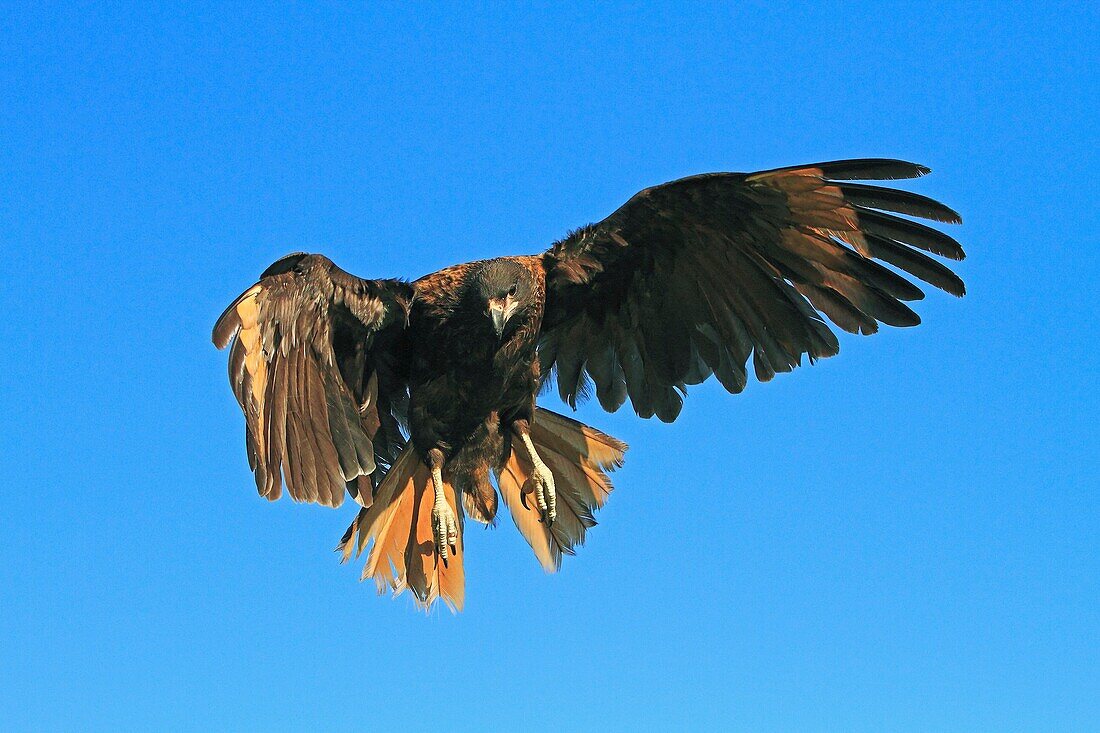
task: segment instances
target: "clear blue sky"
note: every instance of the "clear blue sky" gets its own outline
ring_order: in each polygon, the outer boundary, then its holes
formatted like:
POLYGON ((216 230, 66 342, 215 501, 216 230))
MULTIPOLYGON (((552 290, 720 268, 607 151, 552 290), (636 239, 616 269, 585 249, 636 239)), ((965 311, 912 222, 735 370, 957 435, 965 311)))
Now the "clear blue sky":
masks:
POLYGON ((1100 515, 1096 377, 1098 249, 1098 11, 1067 5, 958 4, 918 11, 916 3, 768 4, 662 5, 471 12, 296 6, 6 6, 0 13, 0 449, 0 730, 544 730, 961 731, 1100 730, 1100 515), (908 157, 935 169, 912 187, 962 211, 969 296, 961 301, 929 289, 922 327, 843 339, 841 356, 730 397, 713 383, 695 389, 674 426, 584 407, 579 417, 628 441, 633 450, 587 547, 547 577, 507 518, 496 531, 469 531, 466 613, 416 614, 409 598, 380 598, 330 551, 354 513, 258 499, 245 463, 242 422, 208 332, 220 309, 274 258, 292 250, 322 251, 359 276, 416 276, 462 260, 540 250, 568 229, 603 217, 639 188, 695 172, 760 168, 856 156, 908 157))

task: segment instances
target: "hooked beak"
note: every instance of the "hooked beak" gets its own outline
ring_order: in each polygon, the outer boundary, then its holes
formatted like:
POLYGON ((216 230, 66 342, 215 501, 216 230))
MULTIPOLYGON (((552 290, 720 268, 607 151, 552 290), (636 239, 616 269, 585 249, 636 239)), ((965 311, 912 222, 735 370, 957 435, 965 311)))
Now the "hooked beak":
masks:
POLYGON ((506 324, 516 308, 516 303, 508 299, 508 301, 497 299, 493 299, 489 301, 489 314, 492 321, 494 330, 498 338, 501 338, 506 324))

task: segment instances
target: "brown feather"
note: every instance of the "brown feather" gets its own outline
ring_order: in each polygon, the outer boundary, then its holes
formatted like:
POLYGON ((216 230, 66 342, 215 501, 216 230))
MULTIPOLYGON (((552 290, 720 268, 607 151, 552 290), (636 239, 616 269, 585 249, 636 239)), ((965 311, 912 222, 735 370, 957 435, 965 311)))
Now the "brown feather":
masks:
MULTIPOLYGON (((410 447, 405 450, 391 468, 379 489, 373 505, 356 520, 361 546, 368 540, 374 542, 362 573, 364 578, 373 577, 380 593, 390 589, 395 596, 407 589, 412 592, 418 606, 428 610, 437 599, 441 599, 454 611, 462 610, 464 602, 463 544, 461 522, 456 552, 443 564, 435 550, 431 522, 434 499, 430 471, 410 447)), ((445 481, 444 488, 447 501, 461 520, 462 514, 452 485, 445 481)), ((347 545, 350 529, 341 543, 347 545)), ((351 552, 344 547, 345 557, 351 552)))
POLYGON ((531 439, 536 451, 554 476, 557 496, 558 519, 549 527, 543 522, 532 493, 533 464, 521 445, 514 444, 508 459, 498 475, 501 496, 511 513, 514 522, 547 572, 557 572, 564 554, 573 554, 574 548, 583 544, 587 529, 595 525, 594 512, 605 504, 613 487, 605 471, 612 471, 621 466, 626 445, 610 436, 557 413, 538 408, 531 426, 531 439))
POLYGON ((673 420, 679 410, 684 386, 715 374, 729 391, 738 392, 746 386, 745 367, 750 355, 758 381, 765 381, 802 363, 837 354, 839 343, 822 316, 849 332, 874 333, 880 321, 893 326, 916 326, 920 318, 902 302, 922 299, 925 293, 901 275, 872 260, 875 256, 950 292, 962 293, 961 281, 948 270, 914 250, 921 249, 959 260, 964 254, 956 241, 940 231, 886 212, 895 212, 951 223, 960 219, 951 209, 918 194, 845 181, 855 179, 882 180, 919 177, 929 171, 922 166, 892 159, 859 159, 776 169, 749 174, 718 173, 693 176, 642 190, 602 222, 583 227, 554 245, 543 257, 548 287, 541 350, 543 374, 556 374, 560 396, 570 405, 583 397, 590 378, 605 409, 616 410, 628 395, 638 415, 673 420))
MULTIPOLYGON (((369 349, 376 334, 386 329, 404 329, 413 290, 401 282, 360 280, 348 274, 320 255, 295 254, 277 261, 261 276, 261 281, 237 297, 216 322, 211 339, 220 348, 233 341, 229 363, 229 381, 246 417, 246 446, 259 493, 271 500, 279 498, 284 481, 293 499, 338 507, 346 493, 360 493, 348 484, 377 470, 373 438, 381 431, 380 405, 401 404, 402 383, 393 384, 389 393, 380 396, 378 378, 369 349), (361 415, 344 371, 356 385, 366 384, 365 400, 370 408, 361 415), (352 334, 353 352, 339 351, 333 337, 338 327, 352 334)), ((405 440, 395 433, 398 417, 387 415, 390 426, 380 448, 384 456, 392 456, 405 440)))

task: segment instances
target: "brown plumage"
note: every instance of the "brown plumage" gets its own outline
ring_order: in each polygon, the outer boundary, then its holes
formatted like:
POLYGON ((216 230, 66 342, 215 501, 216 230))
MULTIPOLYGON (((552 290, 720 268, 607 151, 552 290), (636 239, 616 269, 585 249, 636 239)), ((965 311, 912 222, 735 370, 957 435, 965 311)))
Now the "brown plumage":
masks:
POLYGON ((462 517, 494 524, 500 496, 546 571, 553 572, 583 539, 612 488, 606 473, 621 465, 625 445, 589 427, 534 406, 541 385, 555 380, 561 399, 573 406, 593 388, 601 406, 614 412, 629 398, 638 415, 673 421, 688 387, 714 375, 729 392, 740 392, 748 382, 747 361, 761 382, 809 360, 836 355, 839 344, 823 317, 850 333, 874 333, 880 324, 912 327, 920 319, 905 303, 924 298, 922 290, 883 262, 956 296, 964 295, 962 280, 929 254, 960 261, 964 252, 952 238, 907 216, 958 224, 958 214, 923 195, 849 181, 914 178, 929 170, 903 161, 868 159, 825 163, 746 174, 722 173, 694 176, 641 191, 602 222, 579 229, 543 253, 456 265, 412 282, 356 279, 320 255, 291 255, 275 263, 221 315, 213 333, 219 349, 231 342, 229 378, 246 418, 246 446, 260 495, 276 500, 284 484, 293 499, 338 506, 347 491, 362 507, 338 546, 345 560, 371 546, 364 571, 381 589, 410 590, 423 607, 442 597, 453 609, 464 605, 462 517))

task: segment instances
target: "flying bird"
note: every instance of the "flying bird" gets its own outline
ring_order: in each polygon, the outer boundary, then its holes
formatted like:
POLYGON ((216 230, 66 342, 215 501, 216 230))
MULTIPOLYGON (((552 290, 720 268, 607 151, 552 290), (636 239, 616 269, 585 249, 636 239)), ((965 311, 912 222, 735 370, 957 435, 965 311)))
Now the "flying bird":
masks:
POLYGON ((965 293, 961 279, 932 256, 961 261, 965 253, 953 238, 912 218, 959 224, 958 213, 922 195, 852 181, 916 178, 930 170, 898 159, 860 159, 745 173, 700 174, 642 190, 603 221, 579 228, 540 254, 505 257, 455 265, 415 280, 359 279, 319 254, 293 254, 276 261, 217 319, 212 340, 219 349, 229 345, 229 381, 245 417, 247 457, 260 495, 276 501, 285 486, 292 499, 338 507, 347 493, 360 508, 337 548, 344 561, 370 547, 362 577, 375 579, 380 592, 409 590, 423 608, 440 598, 456 611, 464 606, 463 525, 465 518, 493 525, 501 498, 543 567, 552 573, 582 543, 613 488, 607 474, 622 464, 626 444, 570 418, 536 406, 537 395, 553 384, 570 407, 592 394, 610 412, 629 402, 640 417, 675 421, 688 388, 713 376, 732 394, 748 384, 748 362, 759 381, 838 352, 839 341, 824 319, 851 333, 872 334, 880 325, 915 326, 921 319, 905 304, 925 295, 904 273, 958 297, 965 293))

